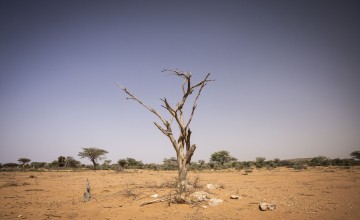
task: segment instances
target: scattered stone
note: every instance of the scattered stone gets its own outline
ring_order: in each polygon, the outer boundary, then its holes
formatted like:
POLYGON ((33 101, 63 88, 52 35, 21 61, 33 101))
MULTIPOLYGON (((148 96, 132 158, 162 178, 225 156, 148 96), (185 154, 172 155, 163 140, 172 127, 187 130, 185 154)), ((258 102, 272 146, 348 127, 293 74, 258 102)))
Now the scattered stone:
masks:
POLYGON ((223 200, 215 198, 211 198, 209 202, 209 205, 212 206, 216 206, 221 203, 223 202, 223 200))
POLYGON ((158 194, 154 194, 149 196, 152 198, 158 198, 160 196, 158 194))
POLYGON ((208 189, 216 189, 220 188, 220 185, 214 184, 207 184, 206 187, 208 189))
POLYGON ((274 204, 269 204, 268 206, 268 210, 271 211, 275 210, 276 209, 276 205, 274 204))
POLYGON ((194 200, 199 202, 201 201, 205 201, 209 199, 210 197, 209 193, 202 191, 197 191, 195 192, 190 195, 194 200))
POLYGON ((269 210, 267 211, 272 211, 276 209, 276 205, 271 203, 261 202, 260 201, 259 208, 261 211, 265 211, 269 210))
POLYGON ((266 211, 268 206, 268 204, 264 202, 260 202, 259 207, 261 211, 266 211))
POLYGON ((84 198, 84 202, 86 202, 90 200, 91 198, 91 192, 89 180, 87 178, 86 191, 84 193, 83 200, 84 198))
POLYGON ((30 175, 29 178, 38 178, 34 175, 30 175))
POLYGON ((231 194, 230 199, 240 199, 240 196, 238 195, 232 195, 231 194))

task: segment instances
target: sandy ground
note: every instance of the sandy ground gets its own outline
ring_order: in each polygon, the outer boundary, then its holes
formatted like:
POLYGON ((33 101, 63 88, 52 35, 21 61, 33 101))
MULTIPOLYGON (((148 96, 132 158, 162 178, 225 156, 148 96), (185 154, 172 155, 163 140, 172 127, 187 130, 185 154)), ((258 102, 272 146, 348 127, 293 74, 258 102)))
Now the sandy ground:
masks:
POLYGON ((343 169, 339 168, 314 168, 303 171, 296 171, 292 169, 279 168, 272 170, 255 170, 247 175, 237 171, 213 171, 189 172, 190 179, 199 178, 199 183, 204 187, 196 190, 209 192, 212 197, 224 200, 224 202, 216 206, 210 206, 204 203, 199 205, 177 204, 169 204, 165 202, 141 206, 142 202, 154 200, 148 196, 156 193, 162 196, 168 195, 172 189, 166 186, 176 177, 176 172, 171 171, 156 171, 134 170, 118 173, 111 171, 98 171, 68 172, 61 171, 43 172, 0 172, 0 219, 360 219, 360 168, 343 169), (273 211, 259 211, 258 204, 262 201, 275 203, 278 207, 273 211), (87 202, 82 201, 87 177, 90 182, 92 193, 92 199, 87 202), (205 187, 210 184, 219 184, 221 188, 209 190, 205 187), (233 200, 229 198, 233 193, 241 196, 240 200, 233 200))

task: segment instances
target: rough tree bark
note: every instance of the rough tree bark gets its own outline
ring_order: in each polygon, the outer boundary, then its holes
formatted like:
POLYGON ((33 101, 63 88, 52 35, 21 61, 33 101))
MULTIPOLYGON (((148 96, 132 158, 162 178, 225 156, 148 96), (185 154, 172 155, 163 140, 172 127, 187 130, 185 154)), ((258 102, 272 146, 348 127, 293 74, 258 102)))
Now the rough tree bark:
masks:
POLYGON ((161 72, 169 72, 174 75, 183 79, 182 88, 182 99, 177 103, 175 107, 170 105, 166 98, 162 98, 161 100, 163 104, 161 106, 167 110, 170 115, 170 120, 166 120, 153 108, 145 104, 145 103, 135 96, 124 87, 117 83, 116 84, 128 95, 127 99, 131 99, 136 101, 158 117, 162 123, 162 126, 155 122, 154 123, 157 128, 165 135, 168 137, 176 152, 179 167, 178 172, 178 188, 180 197, 183 198, 185 192, 187 187, 187 167, 190 162, 196 148, 196 144, 191 144, 191 136, 192 132, 189 127, 193 117, 195 110, 197 106, 197 102, 201 94, 202 90, 210 81, 215 81, 209 79, 210 74, 209 72, 203 80, 193 85, 191 80, 192 74, 189 72, 184 72, 182 71, 165 69, 161 72), (185 104, 188 99, 196 90, 197 94, 192 105, 191 112, 189 118, 185 121, 183 110, 185 104), (174 119, 179 129, 179 137, 175 139, 172 128, 172 123, 174 119))

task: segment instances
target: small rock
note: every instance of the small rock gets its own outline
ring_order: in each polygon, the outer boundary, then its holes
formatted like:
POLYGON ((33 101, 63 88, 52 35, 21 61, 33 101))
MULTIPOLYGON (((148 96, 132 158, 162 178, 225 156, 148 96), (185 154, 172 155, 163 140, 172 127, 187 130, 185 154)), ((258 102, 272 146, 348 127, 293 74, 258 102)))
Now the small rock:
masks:
POLYGON ((21 218, 22 216, 23 215, 18 215, 18 218, 21 218))
POLYGON ((232 195, 231 194, 230 199, 240 199, 240 196, 238 195, 232 195))
POLYGON ((149 196, 152 198, 158 198, 160 196, 158 194, 154 194, 149 196))
POLYGON ((209 205, 212 206, 216 206, 221 203, 223 202, 223 200, 215 198, 211 198, 209 202, 209 205))
POLYGON ((269 204, 268 206, 268 210, 271 211, 275 210, 276 209, 276 205, 274 204, 269 204))
POLYGON ((261 202, 260 201, 259 208, 262 212, 263 211, 268 211, 266 210, 272 211, 276 209, 276 205, 271 203, 261 202))
POLYGON ((262 211, 266 211, 268 206, 268 204, 264 202, 260 202, 259 207, 260 210, 262 211))

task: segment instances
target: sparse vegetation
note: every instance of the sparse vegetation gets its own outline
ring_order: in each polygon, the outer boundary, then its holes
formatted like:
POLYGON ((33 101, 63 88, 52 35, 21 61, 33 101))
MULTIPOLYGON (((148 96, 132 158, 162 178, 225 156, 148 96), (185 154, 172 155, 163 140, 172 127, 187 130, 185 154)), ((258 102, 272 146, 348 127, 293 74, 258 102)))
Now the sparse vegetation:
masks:
MULTIPOLYGON (((309 167, 322 166, 338 166, 343 167, 360 166, 360 160, 355 158, 356 154, 354 152, 350 154, 353 158, 343 158, 345 159, 337 158, 331 159, 324 156, 319 156, 311 158, 306 158, 282 160, 276 158, 272 160, 267 160, 263 157, 258 157, 253 161, 239 161, 235 158, 231 156, 229 152, 225 151, 219 151, 212 154, 212 158, 207 162, 204 160, 199 160, 196 162, 192 162, 188 164, 188 169, 192 171, 197 171, 215 169, 213 170, 229 169, 244 170, 245 173, 250 173, 246 170, 252 170, 252 168, 266 168, 270 170, 277 167, 285 167, 299 170, 303 170, 309 167), (218 161, 217 158, 221 158, 218 161)), ((17 163, 7 163, 1 164, 0 169, 3 171, 14 171, 18 170, 25 171, 30 169, 32 170, 57 169, 92 169, 95 167, 93 166, 81 164, 81 162, 70 156, 59 156, 57 159, 50 163, 42 162, 31 162, 27 160, 25 164, 23 162, 17 163)), ((111 164, 111 160, 105 160, 97 169, 122 171, 126 169, 136 169, 159 170, 178 170, 178 162, 175 157, 165 158, 162 164, 154 164, 156 163, 144 164, 142 161, 127 157, 129 158, 118 160, 116 164, 111 164)), ((18 158, 21 159, 28 159, 26 158, 18 158)))

